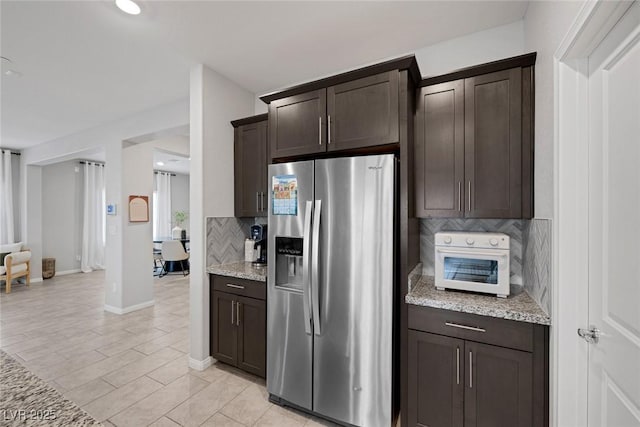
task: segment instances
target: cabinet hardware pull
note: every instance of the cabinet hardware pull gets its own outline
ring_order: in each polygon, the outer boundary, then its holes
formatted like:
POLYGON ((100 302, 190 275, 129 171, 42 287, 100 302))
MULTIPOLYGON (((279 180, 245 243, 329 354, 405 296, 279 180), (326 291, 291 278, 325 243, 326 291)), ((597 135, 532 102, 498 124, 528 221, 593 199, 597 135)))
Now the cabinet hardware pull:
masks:
POLYGON ((470 377, 469 375, 470 381, 470 388, 474 387, 473 386, 473 354, 471 350, 469 353, 469 359, 470 377))
POLYGON ((240 303, 238 302, 235 303, 237 304, 236 311, 236 325, 239 326, 240 324, 240 303))
POLYGON ((471 209, 471 182, 469 179, 468 184, 468 210, 470 213, 471 209))
POLYGON ((328 144, 331 144, 331 118, 329 114, 328 117, 328 144))
POLYGON ((462 204, 461 184, 461 181, 458 181, 458 211, 462 211, 462 207, 461 202, 462 204))
POLYGON ((256 211, 260 211, 259 193, 260 192, 256 192, 256 211))
POLYGON ((456 361, 456 375, 457 385, 461 384, 460 383, 460 349, 458 346, 456 349, 456 356, 457 354, 456 361))
POLYGON ((227 283, 226 286, 232 288, 240 289, 244 289, 246 288, 242 285, 239 285, 227 283))
POLYGON ((231 324, 234 325, 234 313, 235 301, 232 301, 231 310, 231 324))
POLYGON ((319 145, 322 145, 322 118, 323 117, 319 116, 319 145))
POLYGON ((445 322, 446 327, 447 326, 452 327, 480 332, 486 332, 486 330, 482 328, 469 326, 450 322, 445 322))
POLYGON ((263 192, 261 192, 261 211, 264 212, 265 210, 265 193, 263 192))

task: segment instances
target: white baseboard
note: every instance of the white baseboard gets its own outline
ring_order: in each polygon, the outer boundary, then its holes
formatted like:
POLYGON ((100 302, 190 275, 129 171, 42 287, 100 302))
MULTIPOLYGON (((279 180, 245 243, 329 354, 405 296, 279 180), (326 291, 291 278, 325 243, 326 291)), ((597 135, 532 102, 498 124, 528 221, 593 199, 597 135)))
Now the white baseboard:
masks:
POLYGON ((33 276, 30 280, 30 283, 38 283, 43 282, 43 278, 41 277, 33 278, 33 276))
POLYGON ((189 367, 196 370, 201 371, 205 370, 206 369, 210 366, 211 366, 213 362, 213 358, 209 355, 207 358, 201 361, 193 358, 189 357, 189 367))
POLYGON ((143 309, 154 305, 155 301, 151 300, 143 303, 123 308, 116 307, 105 304, 104 309, 105 311, 120 315, 143 309))
POLYGON ((73 269, 71 270, 57 271, 54 277, 57 276, 62 276, 72 274, 79 273, 82 271, 79 269, 73 269))

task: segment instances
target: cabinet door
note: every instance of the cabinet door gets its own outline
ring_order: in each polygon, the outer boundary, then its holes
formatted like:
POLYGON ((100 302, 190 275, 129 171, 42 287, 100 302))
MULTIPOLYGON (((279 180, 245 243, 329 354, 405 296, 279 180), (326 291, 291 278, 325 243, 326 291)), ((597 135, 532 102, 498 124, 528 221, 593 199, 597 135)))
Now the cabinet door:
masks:
POLYGON ((465 427, 524 427, 531 426, 533 422, 533 410, 532 379, 533 373, 531 353, 467 341, 465 341, 465 364, 468 368, 465 377, 465 427))
POLYGON ((254 217, 267 215, 266 202, 267 147, 267 121, 236 127, 234 138, 234 157, 235 163, 234 168, 235 190, 235 217, 254 217))
POLYGON ((475 218, 520 218, 522 213, 522 125, 522 73, 520 68, 516 68, 465 79, 465 155, 466 203, 465 216, 475 218))
POLYGON ((327 118, 329 127, 328 146, 328 151, 366 147, 389 144, 399 143, 398 75, 398 71, 392 71, 329 87, 327 91, 327 118))
POLYGON ((269 138, 271 158, 282 158, 317 153, 326 151, 326 88, 273 101, 269 105, 269 138))
POLYGON ((244 297, 238 297, 239 322, 238 327, 239 332, 238 339, 238 367, 248 372, 250 372, 262 377, 266 377, 266 301, 244 297))
POLYGON ((415 169, 416 173, 416 217, 463 217, 464 171, 464 80, 458 80, 420 88, 416 121, 415 169))
POLYGON ((237 364, 238 336, 238 329, 236 325, 237 314, 236 313, 236 302, 238 297, 227 293, 214 291, 212 294, 211 333, 211 348, 212 356, 221 361, 235 366, 237 364))
POLYGON ((429 426, 436 427, 463 426, 464 368, 464 341, 439 335, 409 330, 409 385, 408 416, 409 426, 429 426))

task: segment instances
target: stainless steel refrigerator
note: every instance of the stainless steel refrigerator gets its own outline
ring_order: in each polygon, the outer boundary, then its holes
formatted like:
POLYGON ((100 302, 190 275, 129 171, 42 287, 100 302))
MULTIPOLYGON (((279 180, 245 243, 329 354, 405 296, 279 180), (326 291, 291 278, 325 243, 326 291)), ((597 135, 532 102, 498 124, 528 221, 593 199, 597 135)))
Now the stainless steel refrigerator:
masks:
POLYGON ((267 388, 272 400, 308 410, 345 424, 360 426, 390 426, 392 422, 393 356, 395 159, 393 155, 383 155, 303 161, 269 166, 269 196, 267 388))

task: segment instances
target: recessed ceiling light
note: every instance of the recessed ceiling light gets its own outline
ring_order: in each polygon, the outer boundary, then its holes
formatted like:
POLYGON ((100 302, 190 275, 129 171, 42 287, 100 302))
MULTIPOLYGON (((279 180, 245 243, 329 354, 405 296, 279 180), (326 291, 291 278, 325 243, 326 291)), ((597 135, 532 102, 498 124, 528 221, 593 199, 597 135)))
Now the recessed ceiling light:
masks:
POLYGON ((140 6, 137 4, 132 0, 116 0, 115 2, 118 8, 127 13, 132 15, 136 15, 140 14, 141 10, 140 6))
POLYGON ((159 161, 155 163, 157 164, 155 165, 160 166, 164 166, 164 162, 160 161, 159 161))

